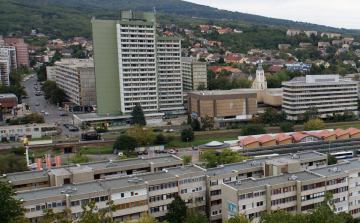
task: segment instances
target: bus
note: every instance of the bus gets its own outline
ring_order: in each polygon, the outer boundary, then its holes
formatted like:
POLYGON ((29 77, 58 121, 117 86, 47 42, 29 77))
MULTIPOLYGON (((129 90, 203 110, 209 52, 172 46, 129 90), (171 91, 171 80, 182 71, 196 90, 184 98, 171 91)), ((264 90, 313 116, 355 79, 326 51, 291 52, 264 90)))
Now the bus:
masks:
POLYGON ((354 156, 353 151, 341 151, 339 152, 329 153, 334 156, 338 159, 344 159, 353 158, 354 156))

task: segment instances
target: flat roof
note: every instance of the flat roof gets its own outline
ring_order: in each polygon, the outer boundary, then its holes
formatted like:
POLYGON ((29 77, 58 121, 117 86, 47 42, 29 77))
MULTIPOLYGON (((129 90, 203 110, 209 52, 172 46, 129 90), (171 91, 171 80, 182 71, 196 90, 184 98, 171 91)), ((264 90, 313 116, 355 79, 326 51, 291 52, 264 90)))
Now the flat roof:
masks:
MULTIPOLYGON (((100 116, 96 114, 98 113, 89 113, 85 114, 74 114, 74 117, 81 121, 98 121, 105 120, 122 119, 128 119, 132 116, 130 115, 118 115, 100 116)), ((145 117, 162 116, 166 115, 163 113, 150 113, 148 114, 144 114, 145 117)))
POLYGON ((251 92, 240 91, 236 89, 232 90, 211 90, 197 91, 187 92, 190 93, 203 96, 220 95, 237 95, 241 93, 242 94, 254 94, 251 92))
POLYGON ((58 61, 54 64, 74 68, 94 68, 94 60, 86 59, 63 59, 60 61, 58 61))
POLYGON ((327 156, 328 155, 324 154, 314 151, 310 151, 312 152, 302 152, 291 154, 281 154, 275 157, 273 157, 273 159, 282 158, 288 159, 292 159, 294 155, 297 155, 293 158, 295 158, 295 160, 300 160, 309 159, 317 157, 322 157, 327 158, 327 156))
POLYGON ((14 173, 6 174, 6 178, 1 178, 1 180, 8 180, 14 182, 20 180, 28 180, 32 179, 46 177, 47 179, 48 175, 47 172, 43 170, 39 170, 37 171, 30 171, 14 173))
POLYGON ((329 166, 315 169, 313 169, 310 171, 321 175, 326 177, 341 174, 345 172, 353 169, 359 169, 360 164, 360 160, 356 158, 354 159, 349 159, 342 163, 329 166))
POLYGON ((53 124, 45 124, 47 123, 37 124, 37 122, 34 126, 34 124, 20 125, 14 125, 6 126, 2 126, 0 127, 4 130, 5 129, 15 129, 28 128, 33 127, 42 128, 51 127, 55 127, 55 125, 53 124))
POLYGON ((107 188, 104 187, 96 181, 92 182, 79 184, 71 184, 63 185, 59 187, 55 187, 43 188, 37 190, 19 191, 16 196, 13 197, 16 199, 24 199, 25 201, 34 200, 38 200, 44 198, 53 197, 61 195, 69 194, 71 196, 75 195, 91 193, 99 191, 106 191, 107 193, 107 188), (76 188, 76 190, 72 190, 71 193, 62 193, 62 191, 66 191, 67 187, 76 188))
POLYGON ((213 168, 209 169, 207 169, 207 175, 211 177, 211 176, 222 175, 226 174, 233 173, 233 170, 239 171, 237 170, 243 170, 256 167, 260 167, 260 162, 262 165, 262 163, 271 159, 268 158, 261 158, 263 159, 259 159, 253 160, 255 159, 248 160, 242 161, 244 162, 228 164, 213 168), (253 165, 253 161, 256 161, 256 165, 253 165))
POLYGON ((241 190, 260 186, 269 185, 274 186, 272 185, 277 185, 282 184, 293 181, 305 181, 322 178, 322 177, 313 173, 306 171, 301 171, 303 172, 286 173, 276 176, 258 179, 248 178, 250 179, 240 180, 241 184, 238 183, 238 181, 234 182, 224 183, 227 185, 237 190, 241 190), (296 176, 296 179, 291 177, 296 176))

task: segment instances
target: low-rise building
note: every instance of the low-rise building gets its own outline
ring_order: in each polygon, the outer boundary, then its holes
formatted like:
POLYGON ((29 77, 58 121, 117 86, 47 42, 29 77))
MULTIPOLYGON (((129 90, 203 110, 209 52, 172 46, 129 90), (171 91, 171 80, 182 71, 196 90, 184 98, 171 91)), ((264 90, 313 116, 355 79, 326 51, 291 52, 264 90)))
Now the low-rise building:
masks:
POLYGON ((186 57, 182 57, 181 60, 181 65, 182 65, 181 69, 183 81, 183 90, 186 91, 192 91, 197 90, 200 84, 204 84, 204 87, 207 88, 207 66, 206 62, 199 62, 192 58, 186 57))
POLYGON ((288 30, 287 31, 287 35, 289 36, 293 36, 297 35, 301 33, 301 30, 295 29, 290 29, 288 30))
POLYGON ((306 75, 306 77, 295 78, 290 81, 282 82, 283 88, 283 108, 288 116, 288 119, 297 120, 298 116, 304 113, 310 106, 316 106, 321 114, 321 118, 326 118, 327 115, 333 115, 333 113, 339 114, 343 114, 344 110, 346 109, 353 112, 357 115, 357 81, 341 80, 338 75, 306 75))
POLYGON ((46 136, 53 136, 57 134, 57 130, 54 124, 38 124, 34 123, 32 124, 20 125, 2 126, 0 132, 0 136, 1 142, 14 141, 21 140, 25 138, 31 139, 32 138, 40 138, 46 136))

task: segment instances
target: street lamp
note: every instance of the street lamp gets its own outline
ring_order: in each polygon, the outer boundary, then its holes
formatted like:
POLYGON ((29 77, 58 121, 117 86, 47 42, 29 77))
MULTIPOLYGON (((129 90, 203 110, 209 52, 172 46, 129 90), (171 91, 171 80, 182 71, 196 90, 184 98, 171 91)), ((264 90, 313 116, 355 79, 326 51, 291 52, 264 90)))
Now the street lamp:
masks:
POLYGON ((187 150, 188 148, 188 137, 187 139, 187 150))

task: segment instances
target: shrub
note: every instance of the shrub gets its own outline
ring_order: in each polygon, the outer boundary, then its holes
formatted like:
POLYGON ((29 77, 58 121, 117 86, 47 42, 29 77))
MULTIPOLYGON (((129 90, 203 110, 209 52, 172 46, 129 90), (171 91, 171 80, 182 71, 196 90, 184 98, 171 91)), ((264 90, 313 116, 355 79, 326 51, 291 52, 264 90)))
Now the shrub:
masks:
POLYGON ((20 146, 18 147, 12 146, 10 151, 16 155, 19 156, 24 156, 26 151, 25 147, 24 146, 20 146))
POLYGON ((105 127, 98 128, 94 127, 94 130, 98 133, 102 133, 107 131, 107 126, 103 126, 105 127))
POLYGON ((261 125, 257 124, 250 124, 245 126, 244 126, 241 131, 241 133, 243 136, 248 135, 265 134, 266 132, 265 128, 261 125))
POLYGON ((165 140, 166 142, 170 142, 174 140, 174 136, 170 135, 166 135, 168 136, 165 136, 165 140))
POLYGON ((181 132, 181 140, 184 142, 190 141, 189 142, 194 140, 194 133, 191 128, 187 128, 189 129, 183 129, 181 132))
POLYGON ((280 124, 280 129, 284 132, 294 132, 294 124, 290 122, 285 122, 280 124))
POLYGON ((156 138, 154 142, 156 144, 161 144, 165 143, 165 137, 162 133, 157 135, 156 134, 156 138))
POLYGON ((161 129, 153 129, 153 132, 163 132, 163 130, 161 129))

